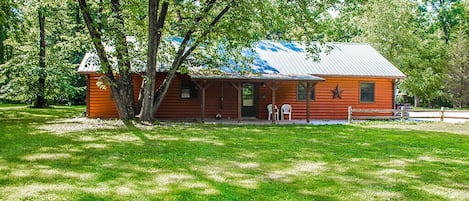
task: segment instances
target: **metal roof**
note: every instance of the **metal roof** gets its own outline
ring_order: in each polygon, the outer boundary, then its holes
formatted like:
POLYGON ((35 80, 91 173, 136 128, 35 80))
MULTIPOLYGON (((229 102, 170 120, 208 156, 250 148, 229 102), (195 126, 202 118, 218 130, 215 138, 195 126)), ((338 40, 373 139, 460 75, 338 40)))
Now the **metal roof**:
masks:
POLYGON ((315 61, 307 51, 305 45, 297 42, 284 42, 262 41, 256 45, 254 52, 255 58, 252 68, 256 72, 274 72, 282 74, 293 75, 344 76, 381 77, 405 78, 404 74, 368 44, 346 43, 326 43, 325 45, 333 49, 329 52, 323 52, 319 53, 320 61, 315 61))
POLYGON ((95 51, 90 51, 85 54, 84 57, 81 62, 77 71, 80 73, 86 74, 87 73, 94 73, 99 71, 100 69, 100 61, 95 51))
MULTIPOLYGON (((78 68, 77 72, 83 74, 94 73, 101 71, 100 60, 95 50, 92 51, 88 52, 87 52, 84 57, 78 68)), ((143 72, 145 68, 146 64, 145 64, 144 60, 138 59, 138 57, 132 57, 131 62, 131 70, 134 72, 143 72)), ((117 60, 113 57, 109 57, 109 62, 110 62, 113 69, 117 69, 117 60)), ((115 50, 107 50, 110 49, 106 47, 106 52, 111 52, 111 53, 115 50)))
MULTIPOLYGON (((251 66, 252 74, 263 74, 267 77, 281 79, 282 77, 286 79, 304 76, 308 79, 317 79, 308 76, 345 76, 378 77, 405 78, 404 74, 368 44, 346 43, 326 43, 325 45, 333 49, 331 51, 319 53, 320 61, 314 61, 310 53, 306 52, 306 45, 296 42, 283 42, 261 41, 255 44, 254 52, 249 51, 245 51, 245 55, 255 58, 251 66)), ((100 68, 98 58, 95 51, 91 51, 86 54, 78 69, 78 73, 91 73, 98 72, 100 68)), ((144 69, 144 62, 133 59, 131 63, 133 71, 138 71, 144 69)), ((225 78, 230 77, 234 79, 233 74, 238 72, 222 67, 221 70, 225 72, 225 78)), ((214 78, 222 79, 224 76, 212 76, 214 78)), ((211 76, 204 76, 208 79, 211 76)), ((196 72, 193 76, 198 76, 196 72)))
MULTIPOLYGON (((129 45, 130 49, 135 50, 128 53, 131 58, 131 67, 132 71, 137 72, 141 72, 145 69, 146 63, 143 57, 145 55, 141 55, 144 51, 143 46, 136 41, 135 37, 129 36, 126 39, 129 45)), ((100 60, 95 49, 93 49, 85 54, 76 72, 83 74, 94 73, 101 71, 100 60)), ((107 53, 109 61, 113 69, 117 69, 117 59, 112 55, 115 55, 115 49, 113 45, 105 44, 105 52, 107 53)))

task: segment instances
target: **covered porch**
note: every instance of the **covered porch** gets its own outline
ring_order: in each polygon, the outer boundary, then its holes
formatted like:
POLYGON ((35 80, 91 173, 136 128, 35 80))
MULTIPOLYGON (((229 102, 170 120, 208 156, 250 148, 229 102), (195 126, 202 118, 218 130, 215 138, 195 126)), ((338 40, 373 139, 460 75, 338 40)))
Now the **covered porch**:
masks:
POLYGON ((200 107, 201 113, 200 118, 202 122, 220 122, 221 119, 225 123, 234 122, 238 123, 245 122, 254 123, 255 120, 258 123, 264 123, 269 119, 269 123, 276 124, 280 122, 279 119, 283 119, 280 109, 282 104, 290 104, 294 102, 298 104, 296 99, 297 85, 302 86, 306 94, 306 100, 300 103, 304 106, 301 110, 293 108, 293 113, 306 113, 305 118, 299 119, 292 118, 288 123, 300 123, 301 120, 305 123, 310 123, 311 105, 310 95, 317 83, 326 79, 311 75, 304 75, 300 76, 296 75, 266 74, 251 74, 243 75, 236 73, 232 74, 212 75, 190 75, 191 80, 195 83, 199 91, 200 96, 200 107), (230 107, 235 109, 234 113, 232 113, 237 115, 231 119, 230 115, 227 119, 222 113, 218 113, 213 117, 207 117, 207 100, 212 101, 218 97, 220 111, 223 111, 227 104, 231 104, 230 107), (235 96, 236 101, 225 101, 225 95, 235 96), (270 104, 277 107, 269 114, 266 106, 270 104), (221 89, 217 92, 206 93, 212 87, 217 87, 221 89), (282 86, 283 90, 279 91, 282 86))

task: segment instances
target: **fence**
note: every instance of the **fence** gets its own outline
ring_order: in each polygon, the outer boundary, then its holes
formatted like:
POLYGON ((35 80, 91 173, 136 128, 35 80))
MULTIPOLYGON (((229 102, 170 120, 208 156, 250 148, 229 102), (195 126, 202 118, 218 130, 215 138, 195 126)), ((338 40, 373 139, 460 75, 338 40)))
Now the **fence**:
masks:
POLYGON ((397 109, 353 109, 351 105, 348 108, 348 123, 352 123, 352 120, 371 120, 375 119, 386 120, 398 119, 404 121, 410 118, 427 119, 432 119, 439 118, 439 121, 444 121, 445 118, 452 119, 469 119, 469 110, 448 110, 443 107, 439 110, 415 110, 408 106, 402 106, 397 109), (365 114, 370 114, 365 116, 361 115, 354 115, 354 113, 365 114), (464 115, 454 115, 459 113, 464 115), (412 118, 410 113, 413 113, 412 118), (381 115, 375 115, 377 114, 383 114, 381 115), (462 113, 467 113, 467 115, 462 113))

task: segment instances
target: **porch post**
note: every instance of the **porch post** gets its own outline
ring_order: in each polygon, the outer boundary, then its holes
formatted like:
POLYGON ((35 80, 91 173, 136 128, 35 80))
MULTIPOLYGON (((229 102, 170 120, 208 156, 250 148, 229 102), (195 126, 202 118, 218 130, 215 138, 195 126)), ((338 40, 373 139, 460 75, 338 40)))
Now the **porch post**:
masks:
POLYGON ((309 82, 309 81, 305 83, 304 82, 300 82, 301 86, 302 85, 304 89, 305 87, 306 95, 306 122, 309 123, 310 123, 310 98, 312 90, 316 84, 316 82, 309 82))
POLYGON ((231 82, 233 83, 231 83, 236 90, 237 88, 237 97, 238 101, 237 105, 238 117, 238 122, 241 122, 242 120, 242 104, 241 106, 242 98, 242 84, 241 82, 235 83, 231 82))
POLYGON ((306 122, 309 123, 310 123, 310 104, 311 88, 311 84, 310 82, 307 82, 306 86, 307 85, 305 89, 307 94, 306 95, 306 108, 307 112, 306 117, 306 122))
POLYGON ((194 83, 196 84, 198 88, 202 90, 202 104, 201 106, 202 110, 201 121, 204 122, 205 120, 206 104, 206 87, 207 89, 210 84, 208 84, 206 80, 202 80, 204 81, 202 83, 196 82, 194 83))
POLYGON ((206 103, 206 95, 205 91, 206 93, 206 88, 204 87, 202 87, 202 113, 201 122, 204 122, 205 120, 205 113, 206 107, 205 109, 206 103))
POLYGON ((275 108, 276 104, 276 91, 279 87, 279 83, 278 83, 274 81, 273 80, 270 87, 269 87, 272 91, 272 112, 271 116, 272 114, 271 121, 272 119, 272 124, 275 124, 276 122, 275 115, 276 113, 276 109, 278 108, 275 108))

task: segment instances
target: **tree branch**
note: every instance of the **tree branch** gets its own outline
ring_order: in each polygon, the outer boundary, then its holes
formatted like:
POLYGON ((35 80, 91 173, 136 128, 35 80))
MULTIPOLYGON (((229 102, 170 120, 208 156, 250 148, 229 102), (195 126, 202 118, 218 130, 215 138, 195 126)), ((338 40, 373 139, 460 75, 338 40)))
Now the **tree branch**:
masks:
MULTIPOLYGON (((157 27, 157 44, 159 45, 160 40, 162 35, 161 29, 163 28, 165 20, 166 20, 167 12, 168 12, 169 4, 166 0, 164 3, 163 1, 162 9, 158 18, 157 27)), ((158 49, 158 46, 157 47, 158 49)))
POLYGON ((234 0, 228 3, 228 4, 212 21, 209 26, 209 28, 202 33, 201 37, 199 37, 197 41, 183 54, 182 59, 183 60, 185 60, 195 49, 202 41, 202 37, 203 39, 214 27, 220 20, 229 10, 234 2, 234 0))
POLYGON ((126 33, 124 25, 124 20, 121 11, 120 4, 119 0, 111 0, 113 15, 117 20, 117 29, 115 30, 116 34, 116 40, 117 44, 115 45, 118 61, 118 67, 119 73, 121 77, 130 75, 131 68, 130 62, 129 53, 126 37, 126 33))
POLYGON ((140 111, 140 117, 142 121, 148 121, 152 122, 154 117, 153 108, 155 97, 155 91, 154 91, 156 79, 157 55, 158 50, 161 40, 162 34, 161 29, 163 28, 166 17, 168 11, 169 3, 168 1, 164 1, 159 15, 158 17, 159 0, 149 0, 149 18, 148 33, 149 31, 148 40, 148 52, 147 59, 146 80, 144 80, 142 89, 141 94, 144 94, 142 101, 142 107, 140 111))
POLYGON ((86 0, 77 0, 79 4, 84 20, 88 29, 90 33, 91 38, 96 50, 101 63, 102 68, 105 72, 106 76, 110 81, 111 83, 115 82, 115 78, 113 72, 103 45, 101 33, 97 31, 95 27, 94 28, 94 23, 92 19, 90 14, 88 4, 87 6, 86 0))
MULTIPOLYGON (((200 37, 186 52, 186 48, 190 40, 192 35, 195 31, 192 29, 187 31, 185 36, 179 47, 177 52, 176 57, 173 61, 171 68, 162 84, 160 86, 156 91, 155 95, 153 113, 154 115, 158 109, 164 95, 167 91, 169 87, 170 82, 174 77, 181 64, 190 54, 201 42, 201 38, 205 37, 211 30, 214 26, 228 11, 231 7, 235 0, 231 0, 226 6, 212 21, 209 26, 209 29, 206 29, 202 34, 203 37, 200 37)), ((194 20, 198 23, 204 18, 213 7, 216 0, 210 0, 210 1, 207 7, 201 15, 194 20)))
POLYGON ((199 17, 197 17, 195 21, 196 23, 200 22, 213 7, 216 2, 216 0, 209 0, 209 3, 208 1, 207 6, 199 17))

